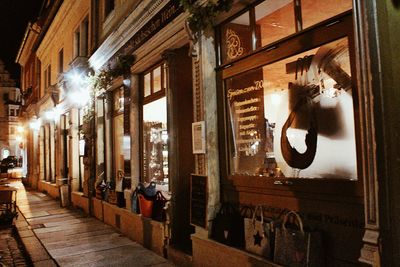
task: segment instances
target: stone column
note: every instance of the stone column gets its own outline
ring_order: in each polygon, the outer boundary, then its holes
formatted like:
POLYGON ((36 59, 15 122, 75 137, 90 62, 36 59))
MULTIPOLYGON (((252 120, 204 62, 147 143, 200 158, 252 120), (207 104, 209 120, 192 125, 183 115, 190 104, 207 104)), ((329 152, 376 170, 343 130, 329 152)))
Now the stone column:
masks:
MULTIPOLYGON (((193 93, 195 106, 195 121, 201 120, 205 120, 206 136, 206 154, 196 156, 196 171, 200 174, 208 175, 208 207, 207 222, 213 219, 220 202, 220 176, 219 157, 218 134, 217 101, 216 74, 215 70, 216 66, 216 59, 214 42, 214 38, 202 35, 199 39, 195 46, 198 55, 193 59, 194 81, 193 93)), ((201 228, 196 226, 196 234, 201 235, 203 237, 208 237, 210 233, 201 228)), ((207 34, 207 36, 213 36, 213 34, 207 34)))

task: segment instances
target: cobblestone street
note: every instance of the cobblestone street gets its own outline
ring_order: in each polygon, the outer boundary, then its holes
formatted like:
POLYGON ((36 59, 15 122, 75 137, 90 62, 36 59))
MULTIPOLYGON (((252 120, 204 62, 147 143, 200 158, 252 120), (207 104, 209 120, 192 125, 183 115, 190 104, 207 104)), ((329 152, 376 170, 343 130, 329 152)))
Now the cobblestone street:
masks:
POLYGON ((31 266, 30 261, 26 259, 24 251, 22 245, 18 243, 17 239, 16 239, 14 234, 12 228, 7 229, 0 229, 0 266, 31 266))

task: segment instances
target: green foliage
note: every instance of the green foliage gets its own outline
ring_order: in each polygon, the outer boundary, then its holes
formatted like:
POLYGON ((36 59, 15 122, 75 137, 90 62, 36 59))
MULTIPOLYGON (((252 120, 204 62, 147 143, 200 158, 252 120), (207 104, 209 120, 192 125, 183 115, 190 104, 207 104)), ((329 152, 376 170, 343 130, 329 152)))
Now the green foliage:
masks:
POLYGON ((136 59, 134 55, 121 55, 117 57, 114 67, 109 66, 105 69, 102 69, 98 74, 89 76, 89 81, 92 85, 95 90, 98 91, 104 90, 111 84, 112 80, 118 77, 118 76, 125 75, 130 73, 130 68, 133 64, 136 59))
POLYGON ((209 1, 205 4, 200 4, 199 1, 187 0, 179 0, 181 5, 184 9, 190 13, 190 15, 188 19, 188 23, 191 30, 197 35, 201 32, 209 28, 213 25, 215 17, 220 13, 229 11, 232 8, 233 0, 223 0, 209 1))

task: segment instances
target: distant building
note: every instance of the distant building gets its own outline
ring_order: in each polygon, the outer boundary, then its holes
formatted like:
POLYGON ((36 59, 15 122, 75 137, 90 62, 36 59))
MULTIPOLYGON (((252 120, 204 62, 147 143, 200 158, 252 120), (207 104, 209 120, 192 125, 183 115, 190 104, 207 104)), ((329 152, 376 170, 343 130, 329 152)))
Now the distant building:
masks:
POLYGON ((23 136, 19 131, 23 128, 19 128, 19 117, 22 101, 20 89, 16 87, 16 82, 10 76, 9 72, 5 68, 3 61, 0 60, 0 131, 0 158, 2 159, 10 155, 19 157, 23 155, 23 136))

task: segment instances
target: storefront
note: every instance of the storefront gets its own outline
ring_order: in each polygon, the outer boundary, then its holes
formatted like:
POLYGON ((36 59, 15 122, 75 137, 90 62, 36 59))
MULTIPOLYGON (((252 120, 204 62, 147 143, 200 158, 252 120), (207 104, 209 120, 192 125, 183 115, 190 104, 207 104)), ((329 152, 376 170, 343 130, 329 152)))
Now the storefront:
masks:
MULTIPOLYGON (((324 261, 330 265, 358 265, 364 229, 363 175, 360 139, 359 104, 359 90, 357 84, 356 59, 351 1, 333 1, 327 2, 301 1, 256 1, 221 22, 215 29, 217 64, 218 122, 221 203, 232 203, 242 210, 246 207, 263 206, 265 217, 279 222, 287 211, 295 211, 301 215, 305 228, 322 233, 325 253, 324 261)), ((232 256, 223 266, 236 262, 261 261, 246 254, 244 244, 238 245, 243 253, 203 238, 193 238, 195 249, 194 262, 200 265, 210 263, 221 256, 216 247, 232 256), (201 251, 209 252, 206 257, 201 251)), ((265 264, 274 260, 272 252, 266 259, 265 264)))
MULTIPOLYGON (((123 43, 118 43, 113 47, 107 46, 115 35, 111 34, 90 59, 91 65, 100 71, 115 68, 125 58, 134 56, 135 60, 128 70, 115 77, 107 87, 99 91, 96 103, 96 186, 106 183, 117 194, 118 202, 110 201, 109 194, 102 200, 98 195, 93 201, 93 212, 95 216, 116 227, 133 239, 162 255, 166 256, 171 246, 181 251, 191 253, 191 241, 190 236, 194 231, 190 223, 190 189, 189 178, 194 168, 193 156, 191 146, 191 123, 193 119, 192 89, 192 58, 188 55, 189 45, 184 27, 185 17, 179 4, 175 2, 149 2, 143 3, 130 13, 127 21, 136 16, 142 16, 146 19, 138 25, 130 25, 122 24, 120 31, 124 30, 132 36, 123 43), (169 200, 168 216, 162 220, 146 217, 135 213, 131 206, 132 192, 140 182, 147 185, 151 182, 156 182, 156 190, 161 192, 169 200), (152 10, 149 14, 143 15, 146 9, 152 10), (121 203, 121 194, 125 202, 121 203)), ((116 14, 121 11, 116 8, 116 14)))

